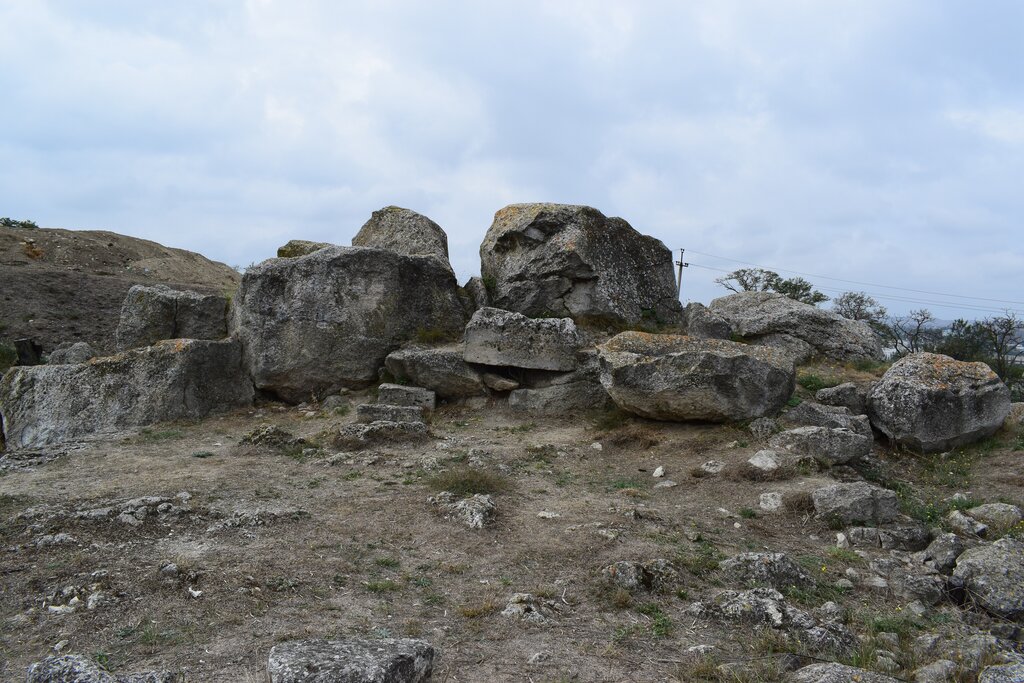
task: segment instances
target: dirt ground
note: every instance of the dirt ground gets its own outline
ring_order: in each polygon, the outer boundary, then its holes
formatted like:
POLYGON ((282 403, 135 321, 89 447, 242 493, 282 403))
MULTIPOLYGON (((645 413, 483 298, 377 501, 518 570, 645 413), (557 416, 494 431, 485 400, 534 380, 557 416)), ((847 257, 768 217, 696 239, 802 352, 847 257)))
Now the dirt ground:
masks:
MULTIPOLYGON (((739 662, 736 680, 777 680, 773 654, 787 648, 771 632, 693 618, 685 608, 727 586, 715 571, 716 561, 742 551, 786 551, 829 586, 849 567, 863 568, 863 558, 834 550, 835 532, 803 510, 760 511, 757 502, 764 491, 807 492, 834 481, 828 473, 804 472, 784 481, 755 481, 729 474, 762 446, 742 427, 656 423, 609 414, 547 420, 513 413, 498 405, 485 408, 441 407, 433 416, 430 439, 421 444, 343 452, 240 446, 243 435, 268 422, 310 440, 353 421, 354 409, 327 411, 270 404, 192 424, 158 425, 118 439, 92 442, 50 462, 5 469, 0 484, 0 680, 21 681, 27 667, 64 641, 63 651, 86 654, 117 673, 164 668, 181 671, 189 681, 264 681, 267 652, 274 644, 291 639, 348 635, 421 637, 437 647, 436 681, 662 681, 727 680, 700 673, 706 661, 686 648, 714 644, 714 662, 739 662), (480 531, 446 518, 427 500, 438 486, 476 476, 495 492, 497 519, 480 531), (679 584, 668 592, 627 594, 610 586, 600 571, 614 561, 668 558, 682 569, 679 584), (102 514, 80 520, 73 513, 112 506, 143 495, 167 498, 170 512, 152 513, 136 527, 102 514), (529 592, 554 605, 551 619, 538 625, 501 615, 512 593, 529 592), (66 586, 105 595, 93 608, 67 609, 66 586), (725 473, 706 477, 698 467, 713 458, 727 464, 725 473), (666 478, 679 486, 655 489, 666 478), (664 479, 651 475, 661 465, 664 479)), ((1015 434, 1000 434, 949 465, 878 448, 875 475, 910 482, 922 500, 943 501, 956 491, 969 490, 979 499, 1024 502, 1024 484, 1015 434)), ((901 619, 898 599, 859 586, 850 592, 795 596, 807 610, 834 598, 847 610, 851 628, 870 636, 881 619, 901 619)), ((948 603, 900 634, 905 642, 928 630, 983 618, 948 603)), ((353 395, 353 406, 372 398, 353 395)))

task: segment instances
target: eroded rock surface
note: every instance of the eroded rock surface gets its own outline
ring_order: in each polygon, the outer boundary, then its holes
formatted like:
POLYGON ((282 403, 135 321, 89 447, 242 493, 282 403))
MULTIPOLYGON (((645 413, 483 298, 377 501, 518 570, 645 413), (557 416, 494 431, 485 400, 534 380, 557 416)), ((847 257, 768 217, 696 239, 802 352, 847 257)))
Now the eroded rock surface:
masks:
POLYGON ((161 340, 185 338, 190 339, 222 339, 227 336, 227 299, 222 296, 175 290, 163 285, 146 286, 134 285, 128 292, 122 305, 116 336, 118 349, 122 350, 151 345, 161 340))
POLYGON ((766 292, 743 292, 716 299, 711 303, 710 309, 728 321, 737 334, 753 341, 769 335, 788 335, 809 344, 819 355, 837 360, 882 359, 882 350, 880 340, 867 323, 847 319, 832 312, 794 300, 781 294, 766 292))
POLYGON ((82 364, 14 368, 0 379, 0 409, 7 446, 14 448, 36 447, 73 440, 95 434, 110 433, 165 421, 202 418, 214 412, 251 404, 254 391, 242 368, 240 344, 236 341, 179 340, 168 341, 82 364))
POLYGON ((583 343, 571 318, 532 319, 518 313, 492 308, 482 308, 474 313, 465 330, 464 359, 468 362, 490 365, 557 371, 570 371, 576 368, 576 352, 583 343))
POLYGON ((896 362, 872 388, 868 396, 869 416, 873 425, 896 443, 927 453, 936 452, 971 443, 991 436, 1002 426, 1010 411, 1010 394, 1008 388, 986 364, 961 362, 940 354, 916 353, 905 357, 896 362))
POLYGON ((309 640, 289 642, 273 646, 268 657, 267 672, 271 683, 425 683, 431 680, 435 653, 434 648, 425 641, 412 639, 379 639, 346 638, 337 640, 309 640))
POLYGON ((735 421, 754 418, 779 412, 793 392, 795 377, 793 365, 777 352, 722 340, 672 335, 658 335, 625 331, 599 347, 601 366, 601 381, 610 396, 620 408, 644 417, 663 420, 682 420, 735 421))
POLYGON ((681 320, 681 306, 678 300, 671 251, 658 240, 641 234, 620 218, 608 218, 592 207, 542 203, 510 205, 497 212, 480 248, 482 278, 490 290, 492 305, 532 316, 570 317, 578 322, 651 323, 674 324, 681 320))
POLYGON ((371 217, 362 227, 352 241, 352 246, 384 249, 406 255, 432 257, 450 270, 447 236, 443 229, 434 221, 412 210, 395 206, 387 206, 372 213, 371 217))
POLYGON ((269 260, 247 269, 235 299, 233 329, 243 342, 245 362, 257 389, 272 392, 286 401, 297 402, 335 393, 343 387, 364 387, 378 379, 378 372, 388 354, 423 331, 457 337, 466 322, 454 275, 435 258, 403 255, 388 250, 350 247, 329 247, 299 258, 269 260))

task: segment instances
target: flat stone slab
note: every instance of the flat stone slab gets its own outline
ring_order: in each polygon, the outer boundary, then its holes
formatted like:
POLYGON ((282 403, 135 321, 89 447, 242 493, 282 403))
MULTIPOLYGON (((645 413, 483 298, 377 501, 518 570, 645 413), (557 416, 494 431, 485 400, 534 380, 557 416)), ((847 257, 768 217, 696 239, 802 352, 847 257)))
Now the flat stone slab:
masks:
POLYGON ((424 641, 411 639, 384 639, 376 640, 352 638, 340 640, 311 640, 287 642, 272 648, 268 658, 267 671, 271 683, 424 683, 431 680, 435 653, 434 647, 424 641))

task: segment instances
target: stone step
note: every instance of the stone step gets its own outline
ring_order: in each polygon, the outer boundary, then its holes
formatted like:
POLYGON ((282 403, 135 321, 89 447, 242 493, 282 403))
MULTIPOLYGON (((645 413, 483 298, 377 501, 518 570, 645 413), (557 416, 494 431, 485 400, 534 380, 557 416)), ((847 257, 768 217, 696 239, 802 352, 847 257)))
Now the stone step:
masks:
POLYGON ((427 411, 433 411, 436 407, 436 395, 434 391, 419 387, 388 383, 379 385, 377 404, 397 406, 413 406, 420 407, 427 411))
POLYGON ((378 403, 374 404, 364 404, 357 406, 357 423, 369 423, 378 421, 424 423, 424 408, 420 406, 411 406, 378 403))

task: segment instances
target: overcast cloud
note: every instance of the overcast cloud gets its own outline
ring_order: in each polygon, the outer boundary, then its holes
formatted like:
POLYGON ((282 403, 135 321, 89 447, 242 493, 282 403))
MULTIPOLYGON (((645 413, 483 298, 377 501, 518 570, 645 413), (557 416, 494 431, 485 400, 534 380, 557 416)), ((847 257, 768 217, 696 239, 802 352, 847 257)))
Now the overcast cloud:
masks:
MULTIPOLYGON (((377 2, 196 0, 173 2, 0 0, 0 214, 57 227, 104 229, 144 237, 241 266, 267 258, 289 238, 347 243, 374 209, 397 203, 430 216, 448 231, 453 264, 462 281, 479 271, 478 246, 496 210, 511 202, 542 201, 589 204, 661 239, 670 247, 837 278, 1019 302, 974 305, 1024 309, 1024 69, 1024 2, 721 0, 702 3, 573 0, 542 2, 377 2)), ((936 304, 942 298, 810 278, 819 286, 896 294, 925 301, 939 318, 987 313, 936 304)), ((706 301, 725 292, 712 282, 721 272, 693 266, 686 272, 683 298, 706 301)), ((690 253, 692 263, 730 271, 739 264, 690 253)), ((920 304, 888 300, 890 309, 899 313, 920 304)))

